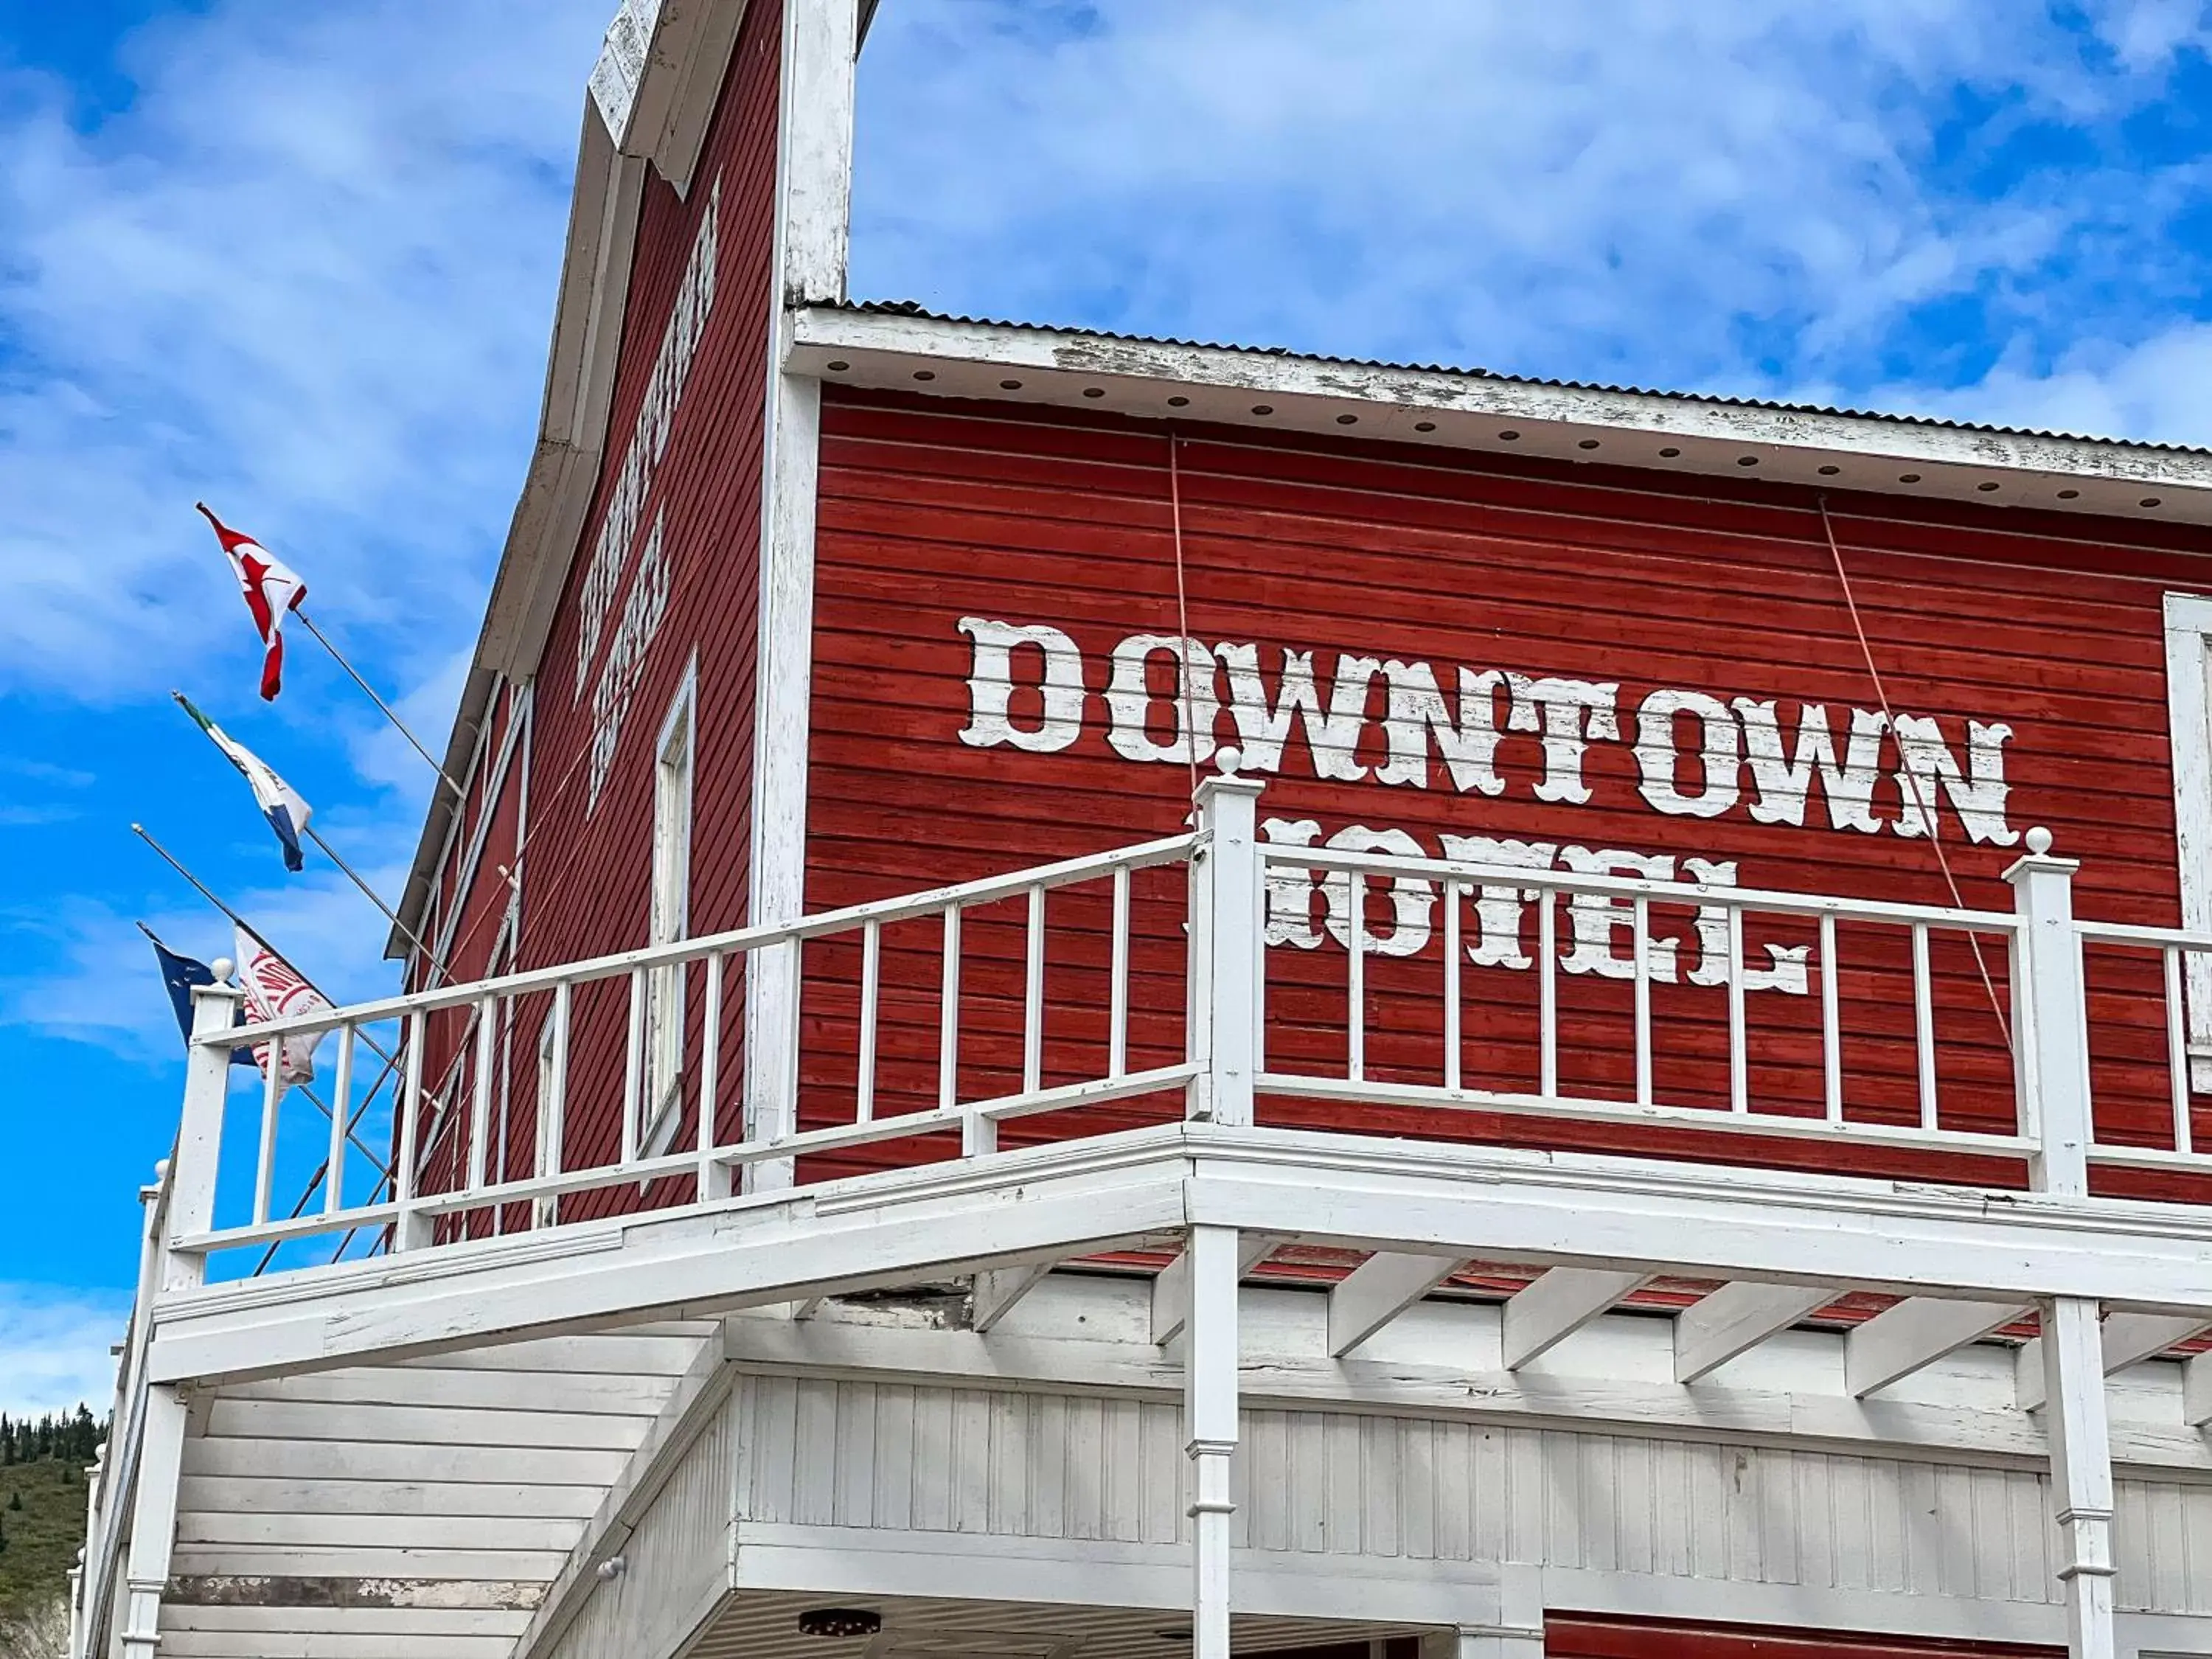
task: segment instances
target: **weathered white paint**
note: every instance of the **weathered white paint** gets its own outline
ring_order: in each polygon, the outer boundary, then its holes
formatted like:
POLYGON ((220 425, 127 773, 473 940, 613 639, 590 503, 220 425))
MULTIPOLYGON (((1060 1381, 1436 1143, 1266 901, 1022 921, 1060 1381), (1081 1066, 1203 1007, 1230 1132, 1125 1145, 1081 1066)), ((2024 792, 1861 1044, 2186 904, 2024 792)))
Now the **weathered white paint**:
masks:
POLYGON ((2212 520, 2212 458, 2180 449, 1972 429, 1804 410, 1745 407, 1712 399, 1528 383, 1501 375, 1345 363, 1290 354, 1129 339, 1058 330, 814 307, 796 313, 789 364, 794 372, 823 375, 831 359, 849 364, 832 376, 842 383, 915 389, 914 369, 932 368, 929 394, 1163 416, 1168 391, 1190 397, 1180 418, 1341 435, 1338 415, 1355 414, 1360 435, 1457 448, 1491 448, 1588 459, 1576 447, 1583 435, 1612 436, 1618 458, 1642 461, 1664 442, 1682 451, 1666 461, 1672 471, 1740 477, 1738 458, 1756 453, 1762 476, 1830 487, 1988 501, 1975 487, 1993 478, 2021 488, 2048 477, 2081 489, 2075 501, 2047 502, 2053 510, 2141 516, 2136 503, 2148 484, 2169 491, 2160 517, 2212 520), (1920 483, 1900 486, 1899 463, 1923 473, 1920 483), (1012 372, 1024 385, 1010 394, 997 381, 1012 372), (1264 393, 1273 413, 1255 415, 1252 396, 1264 393), (1521 434, 1510 445, 1496 439, 1501 425, 1521 434), (1834 477, 1817 473, 1818 464, 1838 465, 1834 477), (1103 399, 1081 396, 1090 386, 1105 391, 1103 399))

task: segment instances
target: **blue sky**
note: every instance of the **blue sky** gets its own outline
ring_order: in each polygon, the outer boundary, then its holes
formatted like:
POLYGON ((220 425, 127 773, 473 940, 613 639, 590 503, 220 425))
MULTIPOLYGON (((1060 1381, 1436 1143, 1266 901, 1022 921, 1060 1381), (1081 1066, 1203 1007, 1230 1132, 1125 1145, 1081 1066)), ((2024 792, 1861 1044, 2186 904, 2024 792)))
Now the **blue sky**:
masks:
MULTIPOLYGON (((0 1, 0 1409, 100 1398, 134 1261, 134 1194, 171 1136, 179 1070, 173 1029, 133 918, 203 957, 227 949, 227 932, 128 832, 141 819, 341 996, 386 989, 380 919, 325 864, 288 878, 236 780, 167 701, 185 688, 309 796, 329 836, 386 892, 397 891, 426 795, 424 769, 307 640, 295 641, 284 699, 256 703, 256 645, 192 500, 203 495, 301 569, 317 614, 434 745, 441 741, 532 437, 584 80, 612 0, 202 0, 0 1)), ((2199 0, 2071 4, 1978 0, 1603 0, 1539 8, 1481 0, 884 0, 862 66, 854 291, 976 313, 1635 384, 1815 398, 2124 435, 2212 444, 2212 35, 2199 0)))

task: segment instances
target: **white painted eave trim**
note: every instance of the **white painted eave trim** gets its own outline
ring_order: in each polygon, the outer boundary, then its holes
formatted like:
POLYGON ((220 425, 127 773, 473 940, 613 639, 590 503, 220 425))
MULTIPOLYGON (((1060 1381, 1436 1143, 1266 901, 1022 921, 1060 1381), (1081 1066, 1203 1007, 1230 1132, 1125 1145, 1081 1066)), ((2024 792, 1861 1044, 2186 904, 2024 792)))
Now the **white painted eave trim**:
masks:
POLYGON ((1080 332, 816 307, 794 313, 786 368, 835 384, 956 398, 1416 444, 1449 450, 1522 456, 2000 507, 2025 506, 2142 522, 2212 523, 2212 455, 2091 440, 2008 434, 1866 416, 1744 406, 1712 399, 1551 386, 1470 373, 1359 365, 1287 354, 1146 341, 1080 332))

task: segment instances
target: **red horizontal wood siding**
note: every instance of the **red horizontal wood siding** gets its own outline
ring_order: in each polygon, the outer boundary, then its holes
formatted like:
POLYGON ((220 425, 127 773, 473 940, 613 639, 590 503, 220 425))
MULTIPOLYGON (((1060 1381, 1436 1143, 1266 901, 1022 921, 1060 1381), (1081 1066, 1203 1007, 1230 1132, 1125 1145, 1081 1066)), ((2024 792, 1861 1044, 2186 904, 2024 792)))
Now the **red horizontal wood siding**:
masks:
MULTIPOLYGON (((1338 653, 1433 665, 1449 698, 1456 666, 1619 684, 1620 740, 1589 744, 1583 805, 1534 798, 1544 768, 1537 735, 1508 731, 1496 753, 1503 793, 1459 793, 1433 753, 1428 788, 1324 780, 1295 736, 1261 800, 1262 817, 1406 830, 1431 855, 1451 833, 1668 855, 1735 862, 1739 884, 1948 904, 1944 876, 1929 840, 1829 829, 1817 796, 1802 828, 1752 818, 1753 787, 1720 817, 1663 816, 1639 795, 1635 708, 1656 687, 1777 702, 1786 745, 1806 702, 1830 708, 1841 746, 1852 709, 1880 707, 1813 497, 1794 489, 1204 429, 1180 433, 1174 482, 1165 426, 832 390, 824 414, 810 778, 808 905, 817 909, 1173 833, 1189 807, 1188 769, 1125 760, 1109 745, 1103 693, 1115 645, 1138 633, 1255 644, 1271 699, 1283 647, 1310 652, 1324 699, 1338 653), (1062 629, 1084 653, 1084 728, 1057 753, 963 744, 972 654, 963 617, 1062 629), (1182 592, 1172 493, 1182 499, 1182 592)), ((1942 845, 1967 905, 2010 910, 2002 874, 2036 823, 2082 863, 2077 910, 2119 921, 2172 923, 2178 907, 2160 604, 2166 589, 2212 587, 2204 538, 2031 514, 1838 496, 1832 520, 1874 659, 1895 711, 1934 718, 1963 766, 1968 721, 2005 722, 2009 846, 1969 842, 1945 798, 1942 845)), ((1905 936, 1845 925, 1839 975, 1851 1115, 1908 1124, 1917 1111, 1905 936)), ((2002 1127, 2012 1114, 2005 953, 1937 937, 1933 962, 1945 1124, 2002 1127)), ((1573 1133, 1527 1118, 1273 1102, 1262 1113, 1274 1122, 1834 1164, 1833 1148, 1613 1128, 1573 1133)), ((2094 968, 2105 1133, 2154 1141, 2164 1125, 2163 1024, 2143 972, 2109 962, 2094 968)), ((1368 1076, 1437 1081, 1441 918, 1419 955, 1367 963, 1368 1076)), ((935 933, 915 924, 901 950, 887 937, 882 1112, 934 1102, 938 998, 935 933)), ((1270 1061, 1280 1070, 1343 1070, 1346 952, 1270 951, 1270 1061)), ((1103 1046, 1103 890, 1055 909, 1053 961, 1069 964, 1047 1019, 1048 1082, 1095 1067, 1103 1046)), ((1020 928, 1009 918, 969 929, 963 1097, 1018 1076, 1020 928)), ((1726 1104, 1726 991, 1677 983, 1655 988, 1655 1070, 1660 1099, 1726 1104)), ((1819 969, 1806 994, 1748 997, 1752 1092, 1764 1105, 1814 1115, 1820 1110, 1819 969)), ((1474 1085, 1534 1090, 1535 973, 1469 966, 1466 1078, 1474 1085)), ((1626 982, 1562 975, 1562 1088, 1620 1100, 1632 1094, 1626 982)), ((835 1122, 852 1111, 852 951, 810 949, 806 1121, 835 1122)), ((1180 916, 1164 891, 1142 912, 1148 997, 1133 1066, 1180 1049, 1180 916)), ((2017 1165, 1854 1150, 1850 1169, 2015 1182, 2017 1165)), ((1165 656, 1152 660, 1153 736, 1170 735, 1172 690, 1165 656)), ((1894 744, 1885 738, 1875 816, 1900 817, 1894 744)), ((1357 758, 1370 769, 1384 759, 1378 676, 1357 758)), ((1753 944, 1810 945, 1814 933, 1769 917, 1749 923, 1753 944)), ((1692 968, 1698 945, 1686 911, 1654 916, 1692 968)), ((1176 1109, 1164 1102, 1089 1115, 1090 1126, 1151 1120, 1176 1109)), ((1041 710, 1032 651, 1013 714, 1033 727, 1041 710)), ((1684 720, 1683 790, 1695 794, 1702 772, 1684 720)), ((857 1155, 834 1168, 916 1156, 912 1147, 857 1155)), ((1225 684, 1215 736, 1237 740, 1225 684)), ((1369 926, 1389 935, 1387 896, 1376 893, 1369 926)))

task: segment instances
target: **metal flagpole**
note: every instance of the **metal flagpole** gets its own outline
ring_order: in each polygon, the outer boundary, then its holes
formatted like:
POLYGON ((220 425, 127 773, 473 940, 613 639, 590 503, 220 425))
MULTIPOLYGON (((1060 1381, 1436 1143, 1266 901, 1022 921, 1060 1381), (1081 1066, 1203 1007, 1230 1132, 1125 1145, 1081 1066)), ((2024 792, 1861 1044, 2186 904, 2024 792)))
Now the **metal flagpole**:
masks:
POLYGON ((457 800, 465 799, 465 793, 392 709, 303 611, 295 608, 292 612, 368 697, 392 725, 453 792, 457 800))
MULTIPOLYGON (((133 823, 130 828, 217 910, 273 955, 283 957, 283 953, 258 930, 204 884, 139 823, 133 823)), ((357 1032, 362 1042, 390 1066, 397 1064, 394 1056, 365 1031, 357 1032)), ((349 1130, 348 1139, 382 1174, 389 1171, 382 1159, 349 1130)), ((295 966, 303 982, 327 1002, 331 1000, 307 975, 295 966)), ((307 1096, 327 1117, 332 1115, 330 1109, 311 1093, 307 1096)))
POLYGON ((383 914, 394 927, 420 951, 429 964, 434 977, 428 988, 434 988, 437 978, 442 977, 450 981, 451 975, 442 961, 421 937, 398 917, 356 871, 311 825, 305 830, 310 840, 342 871, 359 890, 383 914))
MULTIPOLYGON (((364 878, 309 823, 300 826, 302 833, 331 860, 371 903, 422 952, 435 975, 451 979, 442 962, 415 931, 408 927, 364 878)), ((219 749, 223 748, 214 730, 180 691, 172 691, 172 696, 219 749)), ((226 756, 236 765, 238 761, 225 750, 226 756)))

